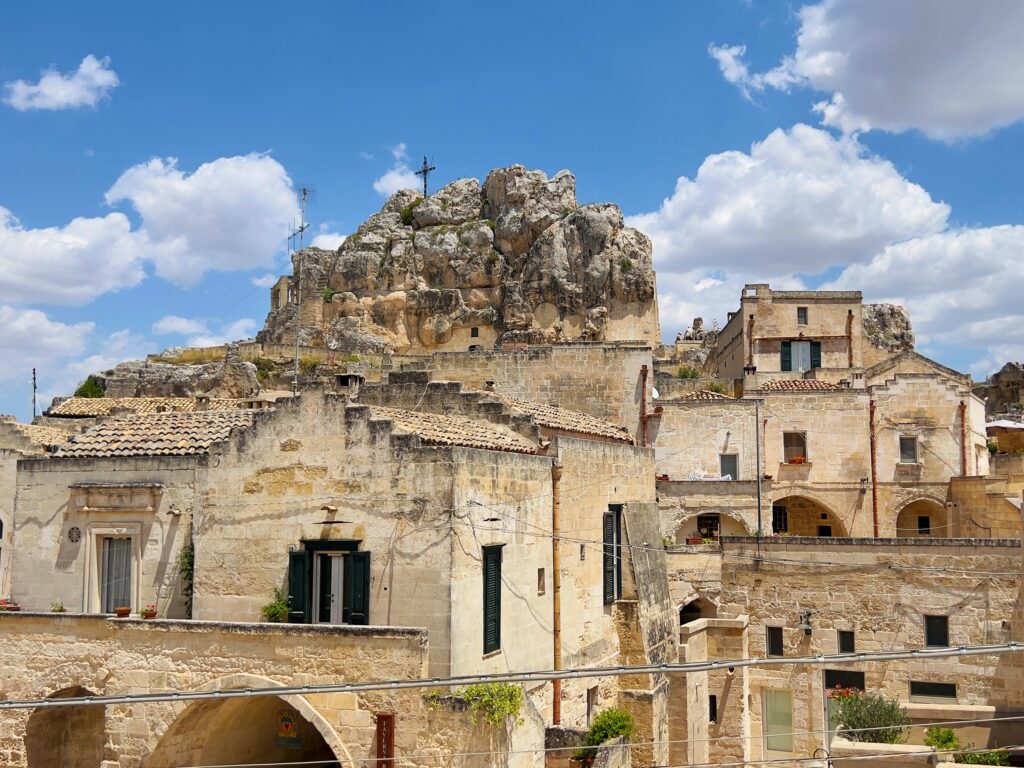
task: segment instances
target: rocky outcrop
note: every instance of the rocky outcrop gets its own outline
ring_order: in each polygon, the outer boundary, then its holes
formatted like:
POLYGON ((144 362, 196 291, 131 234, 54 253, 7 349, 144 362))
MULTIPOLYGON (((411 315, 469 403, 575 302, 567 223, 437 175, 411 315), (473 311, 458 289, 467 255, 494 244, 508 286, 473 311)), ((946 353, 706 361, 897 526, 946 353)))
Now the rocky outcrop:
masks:
POLYGON ((875 348, 895 353, 914 349, 915 339, 909 315, 903 306, 892 304, 863 304, 863 324, 866 337, 875 348))
POLYGON ((1007 362, 999 371, 988 378, 985 382, 974 387, 975 394, 986 399, 986 414, 992 420, 1003 418, 1018 421, 1024 418, 1024 362, 1007 362))
MULTIPOLYGON (((519 341, 541 343, 576 340, 659 339, 650 239, 625 225, 619 207, 609 204, 577 205, 573 174, 563 170, 549 180, 544 173, 518 166, 493 170, 482 185, 475 179, 459 179, 426 198, 410 190, 399 191, 334 252, 311 248, 293 256, 293 280, 301 283, 301 344, 340 350, 422 352, 519 341)), ((262 342, 291 343, 295 340, 296 305, 277 302, 258 338, 262 342)))
POLYGON ((256 367, 251 363, 243 362, 236 345, 228 345, 224 361, 201 364, 186 365, 145 361, 131 361, 120 363, 113 369, 92 375, 104 389, 105 397, 179 397, 201 395, 223 398, 249 398, 259 394, 260 388, 256 373, 256 367))

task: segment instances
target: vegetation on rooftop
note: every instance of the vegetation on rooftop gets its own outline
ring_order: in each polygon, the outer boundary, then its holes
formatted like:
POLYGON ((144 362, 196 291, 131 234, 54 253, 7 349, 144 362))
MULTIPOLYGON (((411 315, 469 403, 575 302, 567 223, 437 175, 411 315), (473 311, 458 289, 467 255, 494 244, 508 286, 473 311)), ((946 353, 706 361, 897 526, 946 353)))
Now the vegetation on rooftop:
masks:
POLYGON ((632 714, 624 710, 616 708, 610 708, 600 712, 593 720, 585 738, 583 746, 576 750, 573 755, 573 760, 588 766, 593 762, 597 754, 597 748, 608 740, 619 737, 628 737, 633 733, 635 726, 635 721, 632 714))
POLYGON ((97 378, 90 374, 78 387, 74 393, 76 397, 93 398, 102 398, 105 394, 105 388, 97 378))

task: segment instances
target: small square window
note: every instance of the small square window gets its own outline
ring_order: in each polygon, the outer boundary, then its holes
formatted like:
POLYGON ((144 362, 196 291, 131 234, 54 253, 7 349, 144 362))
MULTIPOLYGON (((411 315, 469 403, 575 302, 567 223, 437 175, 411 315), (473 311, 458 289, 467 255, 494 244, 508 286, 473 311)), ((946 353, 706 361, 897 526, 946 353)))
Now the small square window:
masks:
POLYGON ((919 463, 918 452, 918 442, 916 436, 900 436, 899 440, 900 456, 900 464, 915 464, 919 463))
POLYGON ((925 645, 928 647, 949 647, 949 637, 948 616, 939 616, 927 615, 924 617, 925 625, 925 645))
POLYGON ((718 708, 717 695, 710 695, 708 700, 709 714, 709 723, 717 723, 718 717, 718 708))
POLYGON ((738 463, 738 454, 720 454, 720 477, 728 477, 734 481, 739 480, 738 463))
POLYGON ((839 653, 855 653, 855 635, 854 631, 848 631, 840 630, 837 632, 838 638, 838 649, 839 653))
POLYGON ((479 328, 477 327, 472 327, 471 330, 471 337, 474 338, 478 338, 479 336, 479 328))
POLYGON ((808 307, 797 307, 797 325, 808 325, 808 307))
POLYGON ((783 437, 784 459, 785 463, 800 464, 807 462, 807 453, 806 434, 803 432, 784 432, 783 437))
POLYGON ((784 655, 783 640, 783 627, 766 627, 766 655, 770 657, 780 657, 784 655))

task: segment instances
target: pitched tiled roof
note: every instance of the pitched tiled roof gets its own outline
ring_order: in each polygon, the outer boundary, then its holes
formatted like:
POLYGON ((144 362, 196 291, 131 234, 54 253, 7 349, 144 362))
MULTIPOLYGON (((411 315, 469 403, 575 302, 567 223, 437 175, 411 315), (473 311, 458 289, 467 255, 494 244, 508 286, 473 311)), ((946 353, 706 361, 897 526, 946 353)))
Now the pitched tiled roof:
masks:
POLYGON ((466 418, 387 407, 370 406, 372 417, 391 420, 398 431, 417 435, 426 444, 459 446, 520 453, 537 453, 537 446, 525 438, 510 429, 486 422, 478 422, 466 418))
POLYGON ((833 391, 843 389, 840 386, 824 381, 812 379, 798 379, 794 380, 776 380, 768 382, 760 386, 760 391, 833 391))
POLYGON ((132 414, 114 417, 90 428, 59 449, 57 456, 78 457, 154 456, 159 455, 180 456, 205 454, 214 443, 226 440, 232 428, 251 426, 253 411, 237 410, 187 413, 132 414))
POLYGON ((699 390, 683 395, 680 399, 684 401, 717 401, 734 399, 724 394, 708 390, 699 390))
MULTIPOLYGON (((81 397, 69 397, 47 411, 47 415, 65 417, 96 417, 108 415, 115 410, 125 410, 139 414, 166 412, 192 412, 197 410, 198 397, 99 397, 95 398, 81 397)), ((220 411, 240 408, 248 400, 223 398, 211 398, 207 409, 220 411)))
POLYGON ((48 447, 61 445, 69 440, 69 434, 63 430, 55 428, 38 425, 15 423, 11 425, 19 432, 34 443, 38 445, 48 447))
POLYGON ((556 406, 521 399, 502 394, 495 394, 496 398, 513 410, 530 415, 539 426, 582 434, 605 437, 626 442, 632 442, 627 429, 613 423, 576 411, 556 406))

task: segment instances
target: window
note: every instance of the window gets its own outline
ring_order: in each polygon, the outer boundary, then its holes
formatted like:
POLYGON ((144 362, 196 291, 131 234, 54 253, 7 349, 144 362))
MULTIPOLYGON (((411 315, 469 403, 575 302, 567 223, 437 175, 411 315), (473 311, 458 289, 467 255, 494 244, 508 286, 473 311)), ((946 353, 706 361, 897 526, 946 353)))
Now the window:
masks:
POLYGON ((783 505, 773 505, 772 510, 772 529, 773 533, 784 533, 788 532, 788 515, 787 508, 783 505))
POLYGON ((808 307, 797 307, 797 325, 808 325, 808 307))
POLYGON ((838 638, 838 653, 855 653, 855 635, 854 631, 846 631, 840 630, 837 632, 838 638))
POLYGON ((717 695, 709 695, 708 704, 708 711, 709 723, 717 723, 718 717, 718 708, 717 695))
POLYGON ((605 605, 610 604, 621 597, 622 583, 621 526, 621 507, 612 507, 603 515, 603 601, 605 605))
POLYGON ((926 515, 917 516, 917 526, 919 535, 930 535, 931 533, 930 516, 926 515))
POLYGON ((766 627, 766 655, 770 657, 780 657, 784 655, 783 642, 783 627, 766 627))
POLYGON ((783 341, 781 345, 780 360, 780 371, 798 371, 805 372, 822 366, 821 353, 821 343, 817 341, 783 341))
POLYGON ((932 701, 937 699, 946 700, 951 699, 955 701, 957 697, 956 684, 918 681, 911 681, 909 685, 911 701, 932 701))
POLYGON ((132 607, 132 539, 127 537, 103 537, 101 548, 101 603, 103 613, 114 613, 116 607, 132 607))
POLYGON ((369 625, 371 574, 371 552, 357 550, 359 541, 304 541, 304 548, 289 552, 288 588, 289 623, 311 623, 369 625))
POLYGON ((793 748, 792 704, 790 691, 782 690, 765 690, 763 700, 763 717, 765 744, 765 749, 769 751, 791 752, 793 748))
POLYGON ((483 546, 483 642, 485 655, 499 650, 501 646, 501 578, 502 546, 483 546))
POLYGON ((546 587, 545 568, 538 568, 537 575, 537 595, 544 595, 546 591, 546 587))
POLYGON ((720 515, 698 515, 696 520, 698 531, 702 538, 707 539, 718 539, 720 530, 720 515))
POLYGON ((818 525, 817 530, 817 537, 832 537, 833 534, 831 525, 818 525))
POLYGON ((783 437, 784 459, 785 463, 804 463, 807 458, 806 433, 800 432, 784 432, 783 437))
POLYGON ((918 442, 915 436, 899 436, 900 464, 915 464, 919 463, 918 456, 918 442))
POLYGON ((924 615, 925 627, 925 644, 929 647, 949 647, 949 639, 948 616, 942 616, 924 615))
POLYGON ((738 454, 720 454, 720 477, 728 477, 732 480, 739 480, 738 465, 738 454))
POLYGON ((598 703, 598 686, 594 686, 587 689, 586 698, 586 723, 588 727, 590 726, 593 714, 597 707, 598 703))
POLYGON ((474 338, 478 338, 479 336, 479 328, 477 327, 472 327, 471 330, 471 337, 474 338))

